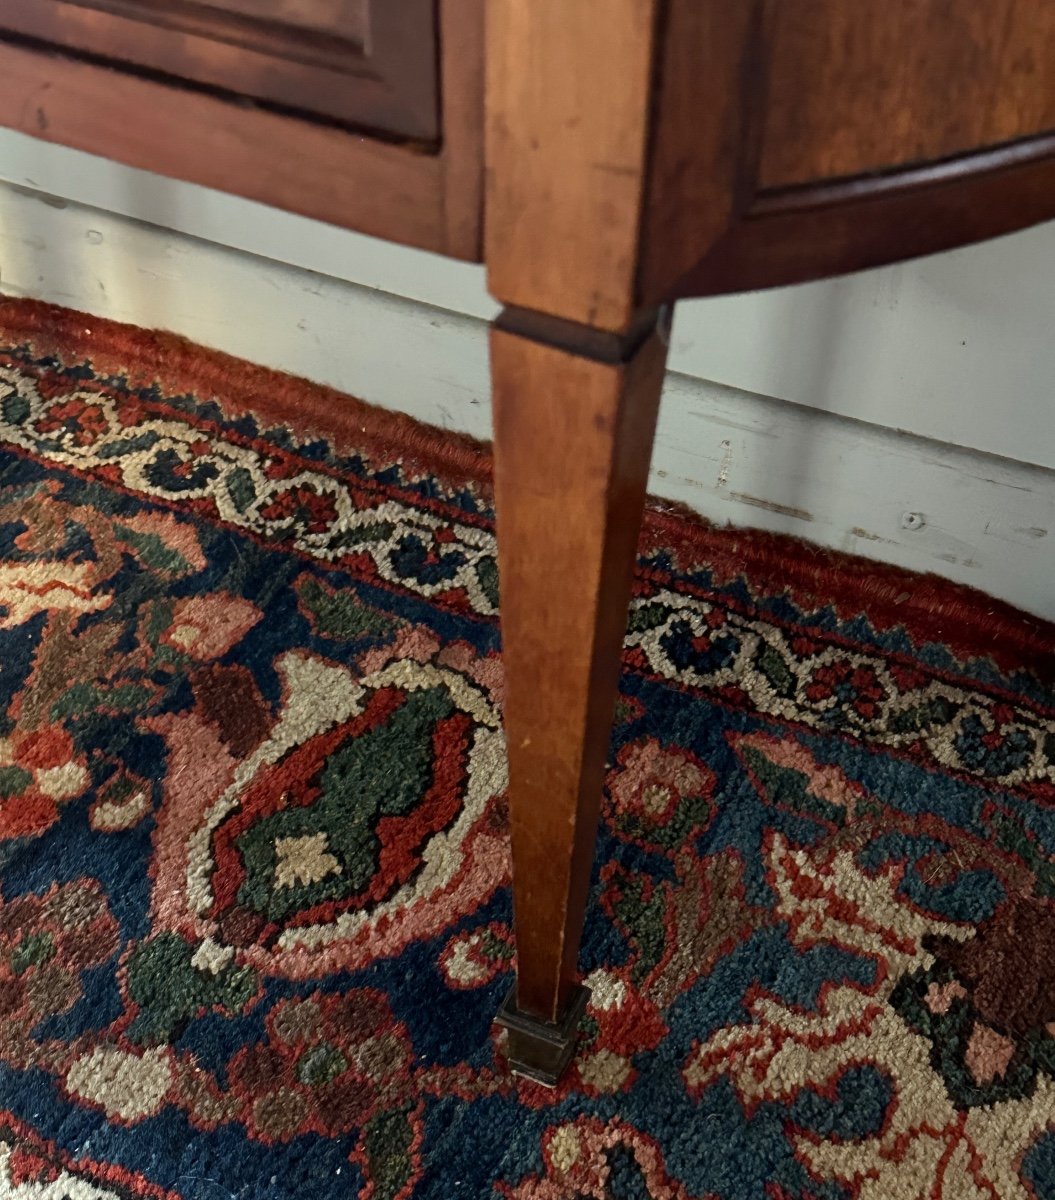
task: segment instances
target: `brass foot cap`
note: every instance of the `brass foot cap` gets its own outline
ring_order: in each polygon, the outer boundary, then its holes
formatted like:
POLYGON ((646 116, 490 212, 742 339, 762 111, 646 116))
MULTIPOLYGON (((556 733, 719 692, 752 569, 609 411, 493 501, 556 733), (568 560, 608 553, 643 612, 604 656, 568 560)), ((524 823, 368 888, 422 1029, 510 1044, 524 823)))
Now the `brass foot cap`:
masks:
POLYGON ((579 984, 561 1020, 557 1023, 550 1023, 520 1012, 516 1006, 516 986, 515 981, 499 1009, 495 1019, 497 1024, 507 1029, 509 1034, 507 1051, 511 1069, 514 1073, 549 1087, 554 1087, 573 1056, 579 1023, 590 996, 589 989, 579 984))

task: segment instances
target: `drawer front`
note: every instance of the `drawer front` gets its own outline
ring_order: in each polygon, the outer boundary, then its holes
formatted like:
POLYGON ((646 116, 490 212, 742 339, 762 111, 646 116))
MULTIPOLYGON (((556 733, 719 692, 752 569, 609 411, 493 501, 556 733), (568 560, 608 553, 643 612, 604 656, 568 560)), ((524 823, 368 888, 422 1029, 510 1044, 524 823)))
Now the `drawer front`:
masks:
POLYGON ((764 190, 886 171, 993 147, 1055 129, 1055 4, 1025 0, 772 0, 769 17, 768 94, 757 183, 764 190))
POLYGON ((0 7, 0 29, 42 41, 62 49, 225 92, 284 109, 309 114, 372 132, 430 142, 439 138, 436 16, 434 0, 4 0, 0 7))
POLYGON ((755 0, 666 0, 666 18, 659 30, 659 93, 651 151, 637 285, 639 304, 789 284, 929 254, 1001 234, 1055 217, 1055 5, 1048 0, 755 0))

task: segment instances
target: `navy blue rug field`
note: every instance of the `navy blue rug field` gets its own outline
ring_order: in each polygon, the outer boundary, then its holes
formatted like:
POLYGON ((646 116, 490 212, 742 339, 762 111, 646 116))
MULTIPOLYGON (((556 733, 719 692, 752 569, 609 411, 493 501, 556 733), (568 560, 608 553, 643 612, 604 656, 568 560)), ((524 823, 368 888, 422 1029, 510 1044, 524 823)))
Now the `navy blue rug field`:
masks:
POLYGON ((1051 627, 965 589, 756 533, 722 531, 656 508, 645 522, 581 962, 592 993, 574 1066, 556 1091, 510 1077, 493 1017, 513 972, 497 577, 486 451, 310 386, 168 338, 23 301, 0 301, 0 1196, 27 1200, 486 1197, 549 1200, 1055 1199, 1055 642, 1051 627))

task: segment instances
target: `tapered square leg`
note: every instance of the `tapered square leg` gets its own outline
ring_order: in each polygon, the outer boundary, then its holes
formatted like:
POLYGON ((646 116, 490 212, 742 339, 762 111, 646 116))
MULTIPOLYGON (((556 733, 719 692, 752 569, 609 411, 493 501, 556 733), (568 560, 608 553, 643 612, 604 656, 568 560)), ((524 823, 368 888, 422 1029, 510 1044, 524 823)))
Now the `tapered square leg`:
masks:
POLYGON ((496 494, 513 870, 514 916, 518 968, 515 996, 506 1001, 500 1020, 510 1031, 510 1055, 516 1070, 552 1083, 571 1057, 571 1040, 586 998, 577 982, 577 964, 632 575, 665 358, 664 342, 651 328, 632 341, 560 323, 566 344, 539 341, 539 326, 527 320, 524 333, 500 326, 492 334, 496 494))

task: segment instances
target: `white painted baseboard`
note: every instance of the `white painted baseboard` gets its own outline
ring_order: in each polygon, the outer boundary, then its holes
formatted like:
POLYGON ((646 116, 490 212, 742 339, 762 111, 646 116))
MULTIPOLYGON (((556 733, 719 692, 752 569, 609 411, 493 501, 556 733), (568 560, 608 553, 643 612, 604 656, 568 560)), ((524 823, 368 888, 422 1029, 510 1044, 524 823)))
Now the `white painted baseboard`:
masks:
MULTIPOLYGON (((712 520, 797 534, 819 543, 971 584, 1040 615, 1055 618, 1055 471, 975 451, 672 372, 665 387, 650 487, 656 494, 686 503, 712 520)), ((485 320, 293 267, 111 214, 0 186, 0 288, 8 294, 29 295, 118 320, 170 329, 207 345, 318 381, 441 426, 488 438, 490 430, 485 320)))

